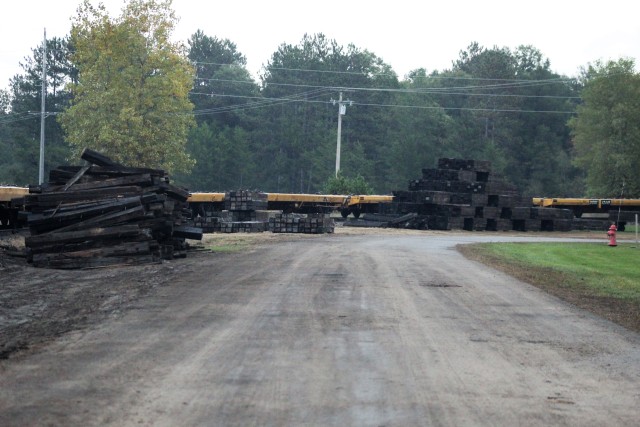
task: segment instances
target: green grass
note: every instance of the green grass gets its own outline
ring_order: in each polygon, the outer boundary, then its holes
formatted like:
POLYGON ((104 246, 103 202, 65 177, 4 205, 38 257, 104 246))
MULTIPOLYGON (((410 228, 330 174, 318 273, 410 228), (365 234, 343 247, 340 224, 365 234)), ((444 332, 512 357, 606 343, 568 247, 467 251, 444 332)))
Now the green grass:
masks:
POLYGON ((564 282, 558 285, 581 288, 593 295, 620 299, 630 302, 640 302, 640 248, 630 244, 622 244, 616 247, 610 247, 605 243, 502 243, 498 244, 479 244, 475 251, 481 251, 491 258, 498 259, 517 268, 535 270, 540 274, 549 273, 549 279, 564 282))

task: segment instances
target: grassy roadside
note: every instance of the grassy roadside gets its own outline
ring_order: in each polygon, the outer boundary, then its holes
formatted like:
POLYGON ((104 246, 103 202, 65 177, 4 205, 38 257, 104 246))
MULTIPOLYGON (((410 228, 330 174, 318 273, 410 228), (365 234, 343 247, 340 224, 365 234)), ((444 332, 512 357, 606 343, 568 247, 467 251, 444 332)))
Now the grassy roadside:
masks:
POLYGON ((481 262, 542 289, 579 307, 590 311, 635 331, 640 332, 640 261, 640 248, 630 244, 623 244, 613 249, 602 243, 502 243, 498 244, 458 245, 458 250, 468 258, 481 262))
POLYGON ((215 236, 218 238, 207 237, 202 243, 203 247, 207 250, 218 253, 229 253, 242 252, 247 250, 255 244, 255 238, 248 234, 238 234, 225 234, 220 236, 215 236))
POLYGON ((231 253, 248 252, 263 244, 287 242, 303 239, 320 238, 323 235, 277 233, 263 232, 261 233, 217 233, 205 234, 200 242, 193 242, 194 246, 216 253, 231 253))

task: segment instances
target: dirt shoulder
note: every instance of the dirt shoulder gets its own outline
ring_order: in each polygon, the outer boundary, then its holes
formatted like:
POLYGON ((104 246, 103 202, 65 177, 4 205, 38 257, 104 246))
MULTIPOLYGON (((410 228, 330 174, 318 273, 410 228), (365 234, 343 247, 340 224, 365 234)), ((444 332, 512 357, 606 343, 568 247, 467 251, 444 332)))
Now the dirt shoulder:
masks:
POLYGON ((0 359, 6 359, 19 352, 32 351, 63 334, 90 326, 121 315, 126 310, 135 309, 136 301, 148 294, 171 284, 198 268, 206 257, 207 263, 227 263, 230 258, 251 251, 253 247, 315 237, 311 235, 262 233, 220 234, 205 235, 202 242, 190 242, 193 250, 188 253, 187 258, 140 266, 122 266, 77 270, 62 270, 31 267, 24 257, 11 256, 24 250, 24 235, 1 232, 0 240, 0 359))
POLYGON ((21 245, 17 236, 4 237, 0 242, 0 274, 2 278, 0 289, 0 359, 8 357, 20 350, 34 349, 62 334, 100 322, 109 317, 117 316, 124 310, 131 307, 135 301, 157 287, 167 285, 177 276, 184 273, 197 264, 197 256, 187 259, 134 267, 120 267, 84 270, 59 270, 35 268, 29 265, 24 258, 9 256, 8 252, 21 245))

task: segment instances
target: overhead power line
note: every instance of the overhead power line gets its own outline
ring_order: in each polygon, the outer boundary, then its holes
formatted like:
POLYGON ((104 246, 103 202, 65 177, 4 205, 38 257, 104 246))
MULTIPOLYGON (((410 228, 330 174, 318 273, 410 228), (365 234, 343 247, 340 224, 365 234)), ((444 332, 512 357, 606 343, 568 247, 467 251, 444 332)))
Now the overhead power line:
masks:
MULTIPOLYGON (((330 86, 284 83, 275 83, 269 82, 267 86, 297 87, 304 88, 327 89, 338 91, 350 91, 381 92, 415 94, 457 95, 465 96, 511 97, 530 98, 565 99, 581 99, 577 96, 538 95, 505 94, 493 93, 482 93, 448 92, 448 90, 454 89, 458 90, 462 89, 503 88, 508 88, 505 86, 496 86, 492 85, 484 86, 477 86, 442 88, 399 89, 391 88, 366 88, 360 87, 330 86)), ((196 77, 196 80, 209 81, 214 81, 228 83, 255 84, 254 82, 239 80, 204 78, 196 77)), ((529 87, 527 86, 517 86, 520 87, 529 87)), ((541 82, 536 85, 541 85, 541 82)))
POLYGON ((224 106, 208 109, 197 110, 193 112, 196 115, 213 114, 239 110, 250 109, 261 107, 277 105, 294 102, 325 103, 324 101, 315 101, 314 99, 327 94, 328 90, 316 90, 295 94, 289 97, 283 98, 268 98, 256 96, 231 95, 191 92, 192 95, 199 95, 213 97, 232 97, 244 99, 251 99, 258 100, 255 102, 250 102, 243 104, 238 104, 230 106, 224 106))
MULTIPOLYGON (((216 97, 222 97, 263 100, 264 102, 253 103, 249 104, 239 104, 236 106, 226 106, 215 109, 197 110, 193 113, 197 115, 204 114, 214 114, 220 112, 224 112, 238 110, 242 110, 248 107, 254 108, 260 106, 270 106, 276 103, 302 102, 320 104, 332 104, 332 101, 326 101, 296 98, 291 97, 283 98, 266 98, 255 96, 220 94, 213 94, 192 92, 189 94, 216 97)), ((425 110, 469 111, 501 112, 520 113, 575 114, 575 111, 549 110, 535 110, 513 109, 487 108, 459 107, 427 106, 414 105, 392 104, 366 103, 353 102, 352 106, 359 106, 414 109, 425 110)))
POLYGON ((29 120, 36 118, 33 114, 25 112, 26 113, 11 113, 4 116, 0 116, 0 125, 10 124, 11 123, 29 120))

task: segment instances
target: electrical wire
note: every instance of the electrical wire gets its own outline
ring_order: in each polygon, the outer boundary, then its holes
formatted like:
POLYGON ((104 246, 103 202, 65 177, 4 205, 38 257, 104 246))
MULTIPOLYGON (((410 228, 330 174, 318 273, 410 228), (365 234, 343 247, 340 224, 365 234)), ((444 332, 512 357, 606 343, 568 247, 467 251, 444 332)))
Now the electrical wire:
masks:
POLYGON ((23 121, 30 120, 39 116, 39 114, 35 115, 31 113, 10 113, 4 117, 0 117, 0 125, 6 125, 12 123, 23 121))
MULTIPOLYGON (((512 109, 481 108, 465 107, 422 106, 418 105, 388 104, 369 103, 353 102, 352 106, 361 106, 385 108, 397 108, 427 110, 464 111, 501 112, 516 113, 535 113, 558 114, 575 114, 575 111, 550 110, 534 110, 512 109)), ((293 102, 300 102, 320 104, 333 104, 333 102, 316 100, 302 99, 290 97, 286 98, 264 98, 253 96, 220 94, 190 93, 194 95, 201 95, 213 97, 221 97, 247 99, 264 99, 265 103, 241 104, 237 106, 226 106, 215 109, 198 110, 194 111, 194 115, 215 114, 221 112, 225 112, 245 109, 248 104, 253 108, 293 102)))
MULTIPOLYGON (((285 83, 278 83, 268 82, 267 86, 297 87, 304 88, 321 88, 325 89, 355 92, 355 91, 370 92, 384 92, 395 93, 418 94, 453 95, 460 96, 477 96, 500 97, 538 98, 555 99, 582 99, 577 96, 536 95, 503 94, 487 93, 444 92, 446 90, 454 89, 481 88, 490 88, 494 86, 463 87, 455 88, 430 88, 408 89, 369 88, 340 86, 325 86, 285 83)), ((239 80, 204 78, 195 77, 196 80, 246 84, 255 84, 254 82, 239 80)))
POLYGON ((284 98, 269 98, 249 96, 237 95, 215 94, 192 92, 189 94, 196 95, 200 95, 212 97, 227 97, 247 99, 257 99, 260 101, 250 103, 240 104, 229 106, 225 106, 209 109, 197 110, 192 113, 195 115, 215 114, 225 112, 243 110, 257 108, 266 106, 281 105, 286 103, 297 102, 324 103, 326 101, 312 101, 310 100, 326 94, 327 91, 323 90, 317 90, 296 94, 290 97, 284 98))
MULTIPOLYGON (((226 112, 258 108, 268 106, 281 105, 285 103, 300 102, 328 104, 328 101, 321 101, 313 99, 319 97, 321 93, 340 91, 353 92, 377 92, 450 96, 470 96, 553 99, 577 100, 581 97, 546 95, 530 95, 495 93, 455 92, 451 90, 465 91, 483 89, 509 89, 531 87, 552 84, 565 83, 573 80, 564 78, 539 80, 500 79, 465 77, 439 76, 425 76, 426 78, 456 80, 501 82, 496 84, 434 88, 403 89, 393 88, 375 88, 340 86, 326 86, 285 83, 265 82, 265 86, 275 86, 312 89, 313 90, 281 98, 267 98, 255 96, 220 94, 197 92, 190 92, 191 95, 218 97, 227 97, 241 99, 252 99, 258 101, 193 111, 194 115, 216 114, 226 112)), ((537 110, 501 109, 462 107, 426 106, 414 105, 362 103, 357 103, 353 105, 394 108, 433 109, 467 111, 515 112, 522 113, 548 113, 575 114, 571 111, 537 110)), ((276 67, 269 67, 275 70, 361 75, 368 75, 361 72, 337 71, 276 67)), ((205 78, 195 77, 201 81, 214 81, 255 85, 255 81, 205 78)), ((32 118, 24 117, 22 118, 0 118, 0 124, 5 124, 32 118)), ((193 62, 202 65, 224 65, 241 67, 240 65, 203 62, 193 62)))

